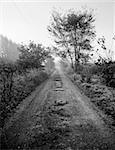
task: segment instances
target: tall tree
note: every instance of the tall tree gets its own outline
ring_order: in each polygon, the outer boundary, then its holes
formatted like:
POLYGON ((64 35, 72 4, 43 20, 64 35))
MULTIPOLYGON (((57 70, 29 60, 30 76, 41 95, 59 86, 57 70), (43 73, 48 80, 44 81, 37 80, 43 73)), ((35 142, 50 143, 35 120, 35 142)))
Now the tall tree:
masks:
POLYGON ((40 44, 35 44, 34 42, 30 42, 29 45, 21 45, 19 48, 20 53, 18 61, 19 66, 23 69, 26 70, 26 69, 37 68, 41 67, 43 62, 44 62, 46 57, 47 57, 49 52, 45 50, 45 48, 40 44))
POLYGON ((83 55, 83 53, 92 49, 91 42, 91 40, 95 37, 95 33, 93 23, 95 20, 93 15, 92 12, 85 11, 81 12, 82 11, 77 12, 69 11, 68 13, 63 15, 58 13, 59 12, 53 12, 52 17, 52 21, 50 25, 49 27, 48 25, 48 30, 55 38, 55 42, 60 46, 61 46, 65 47, 67 55, 70 57, 71 61, 73 61, 73 55, 74 53, 75 69, 76 69, 78 64, 79 64, 81 58, 82 58, 87 55, 83 55))
POLYGON ((62 57, 66 58, 68 55, 71 61, 72 67, 73 65, 73 60, 72 53, 70 49, 71 47, 68 41, 68 34, 66 30, 65 31, 65 26, 67 23, 67 18, 63 15, 55 11, 52 14, 52 21, 50 26, 48 26, 48 31, 55 37, 55 41, 54 39, 55 43, 60 47, 58 48, 57 47, 56 53, 62 57), (62 48, 63 46, 63 50, 62 48), (58 53, 57 51, 58 50, 58 53))

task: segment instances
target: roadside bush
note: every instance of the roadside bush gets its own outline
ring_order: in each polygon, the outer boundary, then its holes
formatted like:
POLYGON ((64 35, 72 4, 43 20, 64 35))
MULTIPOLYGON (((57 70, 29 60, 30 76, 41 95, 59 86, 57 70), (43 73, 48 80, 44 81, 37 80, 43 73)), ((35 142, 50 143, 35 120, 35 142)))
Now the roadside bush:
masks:
POLYGON ((96 75, 100 78, 97 79, 99 79, 101 83, 105 84, 106 86, 115 87, 115 62, 110 61, 108 62, 104 62, 101 64, 96 64, 98 65, 93 64, 89 64, 79 67, 79 69, 77 73, 78 74, 80 74, 82 79, 82 82, 92 83, 92 78, 93 80, 95 75, 96 75))
POLYGON ((84 66, 82 71, 81 74, 83 83, 85 81, 89 83, 91 82, 91 78, 92 74, 90 67, 91 66, 86 65, 88 66, 84 66))
POLYGON ((84 67, 82 64, 79 64, 77 67, 77 72, 75 73, 79 74, 83 71, 84 67))
POLYGON ((82 83, 81 86, 83 90, 83 91, 85 94, 86 95, 90 98, 92 102, 102 110, 106 113, 104 114, 111 115, 112 118, 115 119, 115 98, 111 91, 105 86, 103 85, 96 84, 94 85, 86 83, 82 83))
POLYGON ((48 75, 44 72, 46 71, 42 71, 44 67, 43 64, 44 64, 46 59, 49 55, 49 51, 46 51, 45 47, 44 47, 40 44, 36 44, 33 42, 31 42, 27 45, 23 45, 23 44, 18 48, 20 52, 18 60, 12 63, 5 59, 0 61, 0 119, 1 125, 0 123, 1 128, 4 126, 6 118, 7 120, 8 116, 10 116, 13 111, 15 111, 16 106, 26 97, 34 90, 36 86, 37 86, 46 79, 48 78, 48 75))
POLYGON ((93 65, 89 64, 85 64, 87 65, 82 66, 84 65, 79 65, 79 70, 78 68, 77 74, 80 74, 81 76, 82 81, 81 79, 82 82, 86 82, 90 83, 93 75, 95 74, 96 70, 96 69, 93 65))
MULTIPOLYGON (((10 117, 15 110, 15 109, 20 102, 25 98, 34 90, 35 90, 35 88, 45 80, 49 77, 48 76, 45 72, 36 70, 35 72, 34 70, 34 74, 31 70, 26 76, 22 75, 18 75, 13 78, 12 87, 11 93, 10 93, 12 96, 9 100, 8 97, 5 97, 4 100, 1 101, 0 106, 0 113, 1 113, 0 117, 1 127, 3 127, 6 119, 10 117)), ((3 91, 1 89, 1 95, 3 91)), ((3 88, 2 85, 1 88, 3 88)), ((5 93, 6 94, 7 90, 5 93)))
POLYGON ((78 86, 81 91, 82 92, 88 97, 90 98, 91 102, 92 102, 101 110, 106 114, 110 117, 108 118, 114 118, 109 122, 111 122, 110 124, 114 125, 115 123, 115 88, 114 90, 115 82, 115 74, 114 70, 115 68, 114 63, 110 63, 109 66, 107 63, 107 66, 97 65, 93 65, 87 66, 87 68, 86 69, 84 65, 84 67, 80 73, 78 74, 74 73, 72 74, 68 74, 73 83, 78 86), (90 81, 90 82, 87 80, 89 77, 90 81), (105 82, 107 84, 102 84, 105 82), (112 87, 109 87, 110 86, 112 87))
POLYGON ((114 77, 115 73, 115 62, 111 62, 111 61, 107 63, 105 63, 104 67, 103 65, 102 74, 103 79, 104 78, 106 86, 107 85, 108 86, 115 87, 115 83, 114 85, 115 81, 115 75, 114 77))
POLYGON ((97 68, 98 67, 100 72, 99 73, 99 74, 102 79, 102 83, 103 83, 107 86, 114 87, 115 89, 115 62, 110 60, 109 61, 105 60, 102 61, 102 63, 99 59, 97 63, 96 61, 97 68))
POLYGON ((114 87, 115 89, 115 79, 111 79, 109 82, 109 86, 112 87, 114 87))
POLYGON ((91 83, 92 78, 94 75, 98 75, 100 70, 101 69, 94 64, 88 64, 82 65, 83 64, 79 65, 79 66, 76 73, 80 75, 81 77, 81 81, 84 82, 91 83))
POLYGON ((46 73, 42 71, 43 72, 38 73, 40 74, 34 76, 33 79, 32 79, 34 84, 37 85, 38 85, 46 79, 48 78, 48 77, 47 73, 46 73))
POLYGON ((1 84, 0 89, 0 96, 1 94, 0 99, 0 117, 1 127, 4 123, 4 118, 6 118, 8 113, 10 112, 10 105, 13 95, 13 83, 14 83, 13 79, 15 75, 16 71, 16 67, 13 63, 7 62, 3 62, 5 61, 1 62, 0 63, 0 86, 1 84))

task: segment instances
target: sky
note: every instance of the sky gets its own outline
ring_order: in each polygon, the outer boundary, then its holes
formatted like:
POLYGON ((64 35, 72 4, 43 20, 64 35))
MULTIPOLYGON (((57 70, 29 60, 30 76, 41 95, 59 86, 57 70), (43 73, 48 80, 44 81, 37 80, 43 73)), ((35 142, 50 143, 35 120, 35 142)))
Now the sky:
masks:
POLYGON ((94 26, 95 24, 97 35, 97 37, 105 36, 107 45, 110 48, 114 46, 115 46, 113 42, 112 38, 115 33, 115 1, 113 0, 0 0, 0 34, 6 36, 13 41, 17 43, 26 42, 30 40, 34 41, 38 43, 42 43, 44 46, 48 46, 52 45, 52 39, 50 35, 47 30, 47 27, 50 23, 52 10, 56 10, 61 11, 63 12, 68 10, 69 9, 79 10, 82 7, 94 9, 94 12, 96 20, 94 26))

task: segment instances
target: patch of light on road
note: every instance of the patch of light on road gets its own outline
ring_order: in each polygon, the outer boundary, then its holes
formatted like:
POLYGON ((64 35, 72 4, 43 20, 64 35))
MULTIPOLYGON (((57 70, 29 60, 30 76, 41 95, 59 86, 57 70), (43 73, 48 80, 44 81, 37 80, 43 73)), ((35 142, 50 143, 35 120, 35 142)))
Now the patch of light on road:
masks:
POLYGON ((60 62, 61 58, 57 56, 54 57, 55 68, 59 70, 60 68, 60 62))

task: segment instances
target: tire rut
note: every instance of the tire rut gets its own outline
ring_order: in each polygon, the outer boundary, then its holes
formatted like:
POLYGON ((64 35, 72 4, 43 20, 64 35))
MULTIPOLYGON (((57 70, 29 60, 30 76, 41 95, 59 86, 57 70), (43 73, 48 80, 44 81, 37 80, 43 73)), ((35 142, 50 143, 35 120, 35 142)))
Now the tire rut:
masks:
POLYGON ((29 105, 12 125, 11 128, 6 129, 6 133, 8 140, 9 148, 13 149, 34 150, 71 150, 115 150, 112 146, 112 137, 108 136, 108 135, 104 137, 100 135, 100 130, 97 128, 95 123, 89 115, 85 111, 80 103, 81 100, 78 100, 79 94, 75 93, 75 89, 72 86, 70 82, 65 79, 64 75, 60 75, 59 71, 56 71, 46 85, 42 89, 30 105, 29 105), (69 88, 68 83, 70 86, 69 88))

